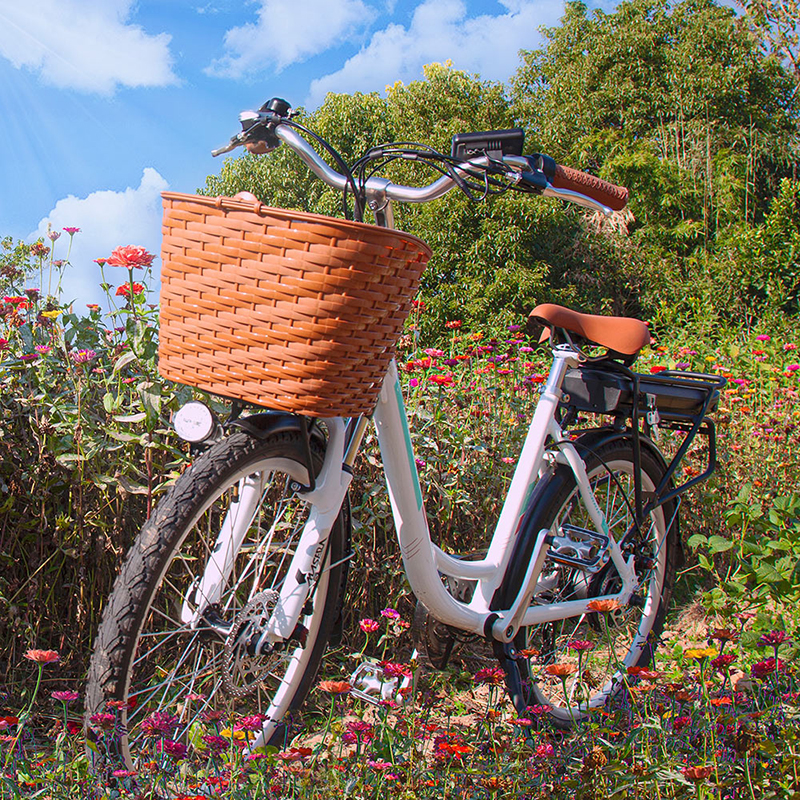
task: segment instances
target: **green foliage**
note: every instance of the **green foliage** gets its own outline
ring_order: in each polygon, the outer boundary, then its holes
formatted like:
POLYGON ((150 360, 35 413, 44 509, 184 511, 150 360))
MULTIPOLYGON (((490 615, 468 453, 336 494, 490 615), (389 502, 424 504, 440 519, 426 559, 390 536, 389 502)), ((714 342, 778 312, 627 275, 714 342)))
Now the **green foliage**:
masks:
POLYGON ((11 237, 5 237, 0 240, 0 291, 7 293, 16 293, 16 287, 23 278, 34 270, 32 246, 20 241, 16 241, 11 237))
MULTIPOLYGON (((0 309, 0 416, 0 562, 4 566, 0 583, 0 637, 11 663, 21 641, 34 645, 41 636, 56 642, 69 636, 78 652, 88 652, 103 596, 110 590, 118 559, 151 510, 155 498, 174 477, 174 472, 184 459, 167 428, 167 417, 188 390, 162 382, 156 370, 157 314, 145 305, 145 294, 136 292, 106 319, 95 309, 84 317, 61 305, 56 297, 42 297, 38 289, 27 289, 22 295, 7 296, 0 309)), ((40 256, 45 282, 57 283, 59 265, 50 250, 40 256)), ((28 247, 17 245, 6 249, 25 255, 28 247)), ((130 284, 130 273, 122 273, 115 281, 130 284)))

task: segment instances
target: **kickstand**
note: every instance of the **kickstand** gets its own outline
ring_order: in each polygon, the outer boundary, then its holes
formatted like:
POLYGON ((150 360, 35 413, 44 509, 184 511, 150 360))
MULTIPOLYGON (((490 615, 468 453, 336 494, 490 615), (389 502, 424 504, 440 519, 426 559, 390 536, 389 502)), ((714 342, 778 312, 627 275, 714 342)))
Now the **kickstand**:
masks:
POLYGON ((493 645, 494 654, 505 673, 506 688, 518 715, 523 716, 527 707, 523 691, 521 672, 519 666, 519 654, 513 643, 502 643, 494 640, 493 645))

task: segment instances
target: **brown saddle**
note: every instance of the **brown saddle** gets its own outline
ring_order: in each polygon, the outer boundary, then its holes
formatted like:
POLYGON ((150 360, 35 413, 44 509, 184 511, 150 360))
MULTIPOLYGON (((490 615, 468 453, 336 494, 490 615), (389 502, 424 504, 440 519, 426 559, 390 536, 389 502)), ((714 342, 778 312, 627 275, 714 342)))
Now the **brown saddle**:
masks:
POLYGON ((584 314, 555 304, 540 304, 530 313, 529 320, 542 324, 546 327, 540 338, 540 342, 549 339, 552 327, 565 330, 616 353, 634 357, 643 347, 651 342, 650 332, 646 324, 638 319, 584 314))

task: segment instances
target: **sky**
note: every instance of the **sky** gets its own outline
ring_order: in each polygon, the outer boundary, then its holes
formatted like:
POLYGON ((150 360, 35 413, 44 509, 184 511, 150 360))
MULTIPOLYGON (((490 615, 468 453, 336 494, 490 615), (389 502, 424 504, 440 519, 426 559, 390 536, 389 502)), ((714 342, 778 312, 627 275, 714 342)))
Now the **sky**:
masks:
MULTIPOLYGON (((161 191, 195 192, 223 163, 209 154, 239 130, 238 113, 277 95, 310 110, 320 106, 327 92, 384 91, 387 85, 421 78, 423 64, 451 60, 455 67, 491 80, 506 81, 519 65, 518 50, 536 48, 541 42, 540 27, 556 25, 564 9, 560 0, 186 0, 0 0, 0 235, 32 241, 48 232, 77 226, 63 282, 63 300, 80 304, 103 301, 95 259, 109 255, 115 246, 132 244, 160 253, 161 191)), ((54 257, 67 257, 68 235, 55 242, 54 257)))

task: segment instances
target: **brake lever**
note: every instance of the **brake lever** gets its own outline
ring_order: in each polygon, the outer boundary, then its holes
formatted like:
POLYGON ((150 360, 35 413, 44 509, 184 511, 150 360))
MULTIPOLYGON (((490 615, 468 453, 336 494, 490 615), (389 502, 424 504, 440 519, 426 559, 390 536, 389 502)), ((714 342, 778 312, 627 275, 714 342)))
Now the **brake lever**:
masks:
POLYGON ((215 157, 231 151, 242 145, 244 143, 243 136, 243 132, 234 136, 233 136, 228 144, 217 149, 211 150, 211 155, 215 157))

